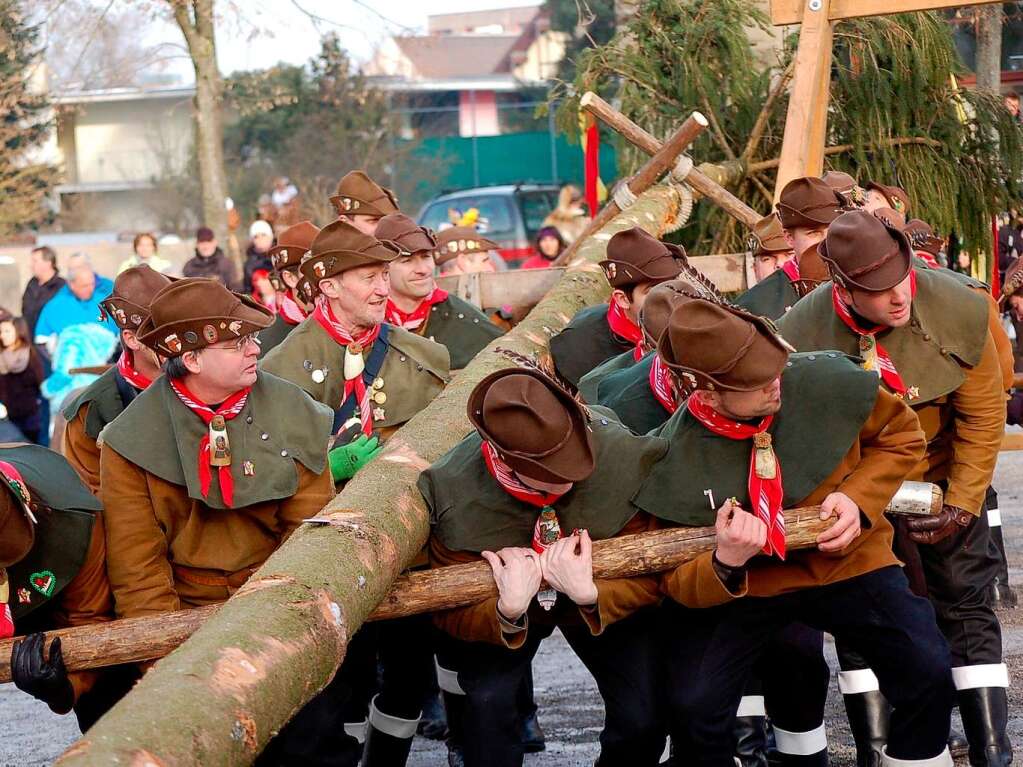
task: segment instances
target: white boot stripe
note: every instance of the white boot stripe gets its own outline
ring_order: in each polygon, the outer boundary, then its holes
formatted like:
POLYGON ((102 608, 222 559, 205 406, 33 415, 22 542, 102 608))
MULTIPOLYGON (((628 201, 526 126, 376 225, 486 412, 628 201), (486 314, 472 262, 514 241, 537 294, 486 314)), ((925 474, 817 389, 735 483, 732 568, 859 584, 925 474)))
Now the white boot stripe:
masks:
POLYGON ((840 691, 843 695, 858 694, 874 691, 879 691, 879 682, 876 676, 872 670, 868 669, 861 669, 838 672, 838 682, 840 691))
POLYGON ((939 755, 927 759, 913 760, 909 760, 899 759, 888 756, 887 752, 887 746, 882 753, 882 767, 954 767, 954 763, 947 746, 939 755))
POLYGON ((1006 664, 988 664, 953 667, 951 671, 956 690, 994 687, 1008 688, 1009 684, 1008 674, 1006 664))
POLYGON ((387 735, 400 739, 410 739, 415 736, 419 719, 409 720, 390 715, 380 711, 376 706, 376 701, 379 696, 374 696, 370 706, 368 724, 373 728, 387 735))
POLYGON ((739 717, 750 717, 757 716, 762 717, 766 716, 765 704, 763 694, 756 696, 743 696, 740 701, 736 716, 739 717))
POLYGON ((804 732, 790 732, 782 729, 775 725, 774 729, 777 748, 780 753, 801 756, 807 756, 819 753, 827 749, 827 739, 824 723, 813 730, 804 732))

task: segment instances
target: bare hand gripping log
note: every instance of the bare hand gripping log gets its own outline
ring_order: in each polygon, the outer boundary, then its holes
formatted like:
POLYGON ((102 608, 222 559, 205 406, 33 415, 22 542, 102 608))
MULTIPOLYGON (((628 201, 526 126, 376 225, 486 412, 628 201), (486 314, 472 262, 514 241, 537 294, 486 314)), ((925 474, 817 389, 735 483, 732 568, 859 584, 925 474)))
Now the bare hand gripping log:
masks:
MULTIPOLYGON (((147 617, 127 619, 47 633, 47 646, 53 637, 61 636, 64 659, 68 670, 73 671, 155 659, 168 654, 202 625, 220 606, 211 606, 147 617)), ((596 541, 593 545, 593 569, 596 578, 630 577, 670 570, 715 548, 714 527, 697 528, 677 528, 596 541)), ((480 602, 497 594, 490 567, 483 562, 416 572, 402 576, 372 614, 369 620, 382 620, 453 608, 480 602)), ((790 550, 815 547, 818 535, 831 526, 832 520, 820 520, 820 506, 786 510, 786 543, 790 550)), ((906 482, 886 510, 893 514, 921 515, 936 514, 942 507, 942 494, 938 487, 929 483, 906 482)), ((10 681, 11 640, 0 641, 0 683, 10 681)))

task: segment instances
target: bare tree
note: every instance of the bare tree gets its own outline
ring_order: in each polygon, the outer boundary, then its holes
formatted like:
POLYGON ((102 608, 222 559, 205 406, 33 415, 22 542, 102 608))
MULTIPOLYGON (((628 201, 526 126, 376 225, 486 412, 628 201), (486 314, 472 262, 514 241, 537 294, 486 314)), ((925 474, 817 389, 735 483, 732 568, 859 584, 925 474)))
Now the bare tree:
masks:
POLYGON ((1003 13, 1001 4, 980 6, 976 7, 977 21, 976 75, 978 87, 990 90, 996 93, 1000 92, 1001 78, 1002 25, 1003 13))

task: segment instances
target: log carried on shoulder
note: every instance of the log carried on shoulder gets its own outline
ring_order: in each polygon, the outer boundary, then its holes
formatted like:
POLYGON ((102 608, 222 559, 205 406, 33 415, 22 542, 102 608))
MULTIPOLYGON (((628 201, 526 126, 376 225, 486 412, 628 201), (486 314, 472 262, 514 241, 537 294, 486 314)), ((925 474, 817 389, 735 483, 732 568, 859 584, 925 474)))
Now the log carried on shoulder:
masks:
MULTIPOLYGON (((219 604, 199 608, 48 632, 47 647, 52 637, 61 637, 64 660, 69 670, 73 671, 160 658, 175 649, 220 608, 219 604)), ((383 620, 459 607, 480 602, 498 593, 488 563, 479 562, 410 573, 397 579, 392 589, 370 616, 368 620, 383 620)), ((596 578, 631 577, 670 570, 715 547, 714 527, 697 528, 676 528, 597 541, 593 545, 593 569, 596 578)), ((789 550, 812 548, 819 534, 831 526, 832 520, 820 520, 820 507, 813 506, 786 511, 786 543, 789 550)), ((929 483, 906 482, 887 507, 890 513, 916 515, 937 513, 941 509, 942 495, 938 486, 929 483)), ((0 683, 10 681, 11 640, 0 641, 0 683)), ((326 524, 333 522, 328 512, 317 519, 326 524)))

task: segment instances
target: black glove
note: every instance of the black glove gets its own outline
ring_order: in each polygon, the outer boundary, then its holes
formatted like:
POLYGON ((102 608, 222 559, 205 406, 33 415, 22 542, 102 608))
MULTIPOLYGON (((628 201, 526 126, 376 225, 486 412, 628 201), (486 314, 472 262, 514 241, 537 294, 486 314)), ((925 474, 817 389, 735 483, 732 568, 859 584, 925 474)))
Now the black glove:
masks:
POLYGON ((12 680, 19 689, 48 704, 53 711, 63 714, 71 710, 74 700, 74 694, 63 659, 60 638, 55 638, 50 646, 49 661, 45 660, 43 656, 45 637, 44 633, 32 633, 22 640, 14 642, 11 657, 11 668, 12 680))
POLYGON ((941 512, 935 516, 910 517, 906 519, 906 528, 909 532, 909 538, 916 543, 932 545, 941 541, 962 529, 968 528, 975 521, 976 517, 963 509, 954 506, 944 505, 941 512))

